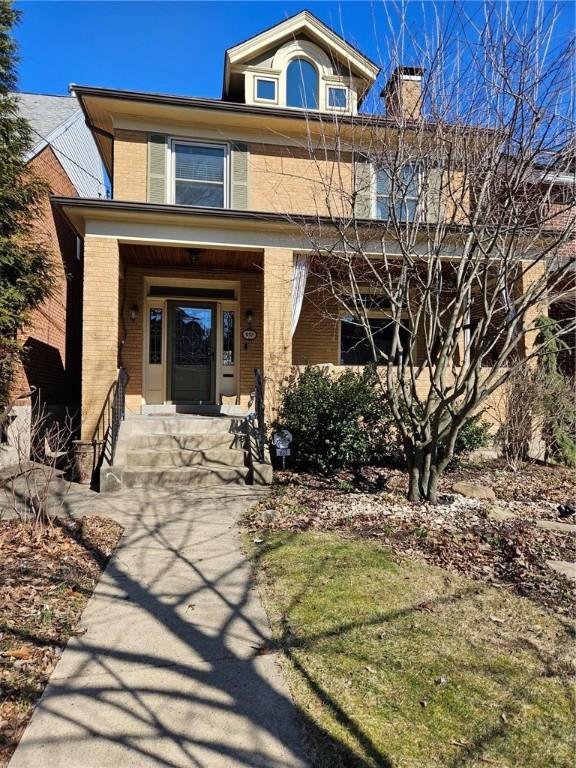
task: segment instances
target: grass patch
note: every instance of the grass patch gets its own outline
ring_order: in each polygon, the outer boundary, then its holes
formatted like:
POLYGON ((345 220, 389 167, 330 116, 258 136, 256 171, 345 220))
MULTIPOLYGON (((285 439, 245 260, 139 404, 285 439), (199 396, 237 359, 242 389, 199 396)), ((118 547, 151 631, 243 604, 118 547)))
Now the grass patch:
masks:
POLYGON ((558 618, 504 589, 496 589, 394 553, 370 541, 351 540, 331 533, 279 533, 266 535, 265 542, 254 550, 260 583, 295 700, 305 715, 308 744, 314 767, 329 768, 360 766, 428 767, 495 766, 510 768, 554 768, 574 765, 573 690, 570 685, 574 629, 565 619, 558 618))

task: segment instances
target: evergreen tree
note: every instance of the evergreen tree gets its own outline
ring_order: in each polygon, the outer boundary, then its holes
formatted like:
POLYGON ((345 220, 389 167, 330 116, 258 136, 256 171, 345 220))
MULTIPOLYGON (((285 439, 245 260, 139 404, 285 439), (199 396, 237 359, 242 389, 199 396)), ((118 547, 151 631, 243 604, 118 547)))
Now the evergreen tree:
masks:
POLYGON ((40 305, 50 292, 52 281, 52 263, 49 250, 33 230, 33 219, 48 192, 46 185, 31 173, 25 162, 25 155, 35 144, 33 133, 27 121, 19 116, 17 99, 13 94, 16 84, 17 46, 11 34, 13 26, 18 22, 20 15, 8 0, 0 0, 0 407, 8 401, 15 360, 21 355, 16 334, 25 326, 31 311, 40 305))

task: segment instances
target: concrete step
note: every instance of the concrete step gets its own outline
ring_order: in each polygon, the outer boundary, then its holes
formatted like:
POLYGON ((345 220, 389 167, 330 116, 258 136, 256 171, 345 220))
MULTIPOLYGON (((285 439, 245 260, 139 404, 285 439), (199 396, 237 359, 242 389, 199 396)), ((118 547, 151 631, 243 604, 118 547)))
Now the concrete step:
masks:
POLYGON ((193 435, 216 434, 236 434, 245 432, 245 426, 244 419, 231 417, 210 417, 194 416, 160 417, 146 416, 148 417, 136 417, 128 419, 124 422, 123 426, 128 437, 139 435, 193 435))
POLYGON ((226 449, 242 449, 244 444, 244 434, 221 433, 194 435, 141 434, 127 437, 127 448, 129 452, 148 449, 163 450, 209 450, 221 448, 226 449))
POLYGON ((164 469, 138 468, 127 468, 123 470, 122 480, 123 486, 129 488, 178 487, 188 487, 192 488, 223 485, 245 485, 248 471, 244 466, 235 468, 206 465, 204 466, 180 467, 164 469))
POLYGON ((206 449, 150 449, 128 450, 127 455, 127 466, 133 468, 160 468, 185 467, 210 464, 214 466, 231 467, 243 467, 245 463, 245 453, 241 450, 233 450, 226 447, 217 447, 206 449))

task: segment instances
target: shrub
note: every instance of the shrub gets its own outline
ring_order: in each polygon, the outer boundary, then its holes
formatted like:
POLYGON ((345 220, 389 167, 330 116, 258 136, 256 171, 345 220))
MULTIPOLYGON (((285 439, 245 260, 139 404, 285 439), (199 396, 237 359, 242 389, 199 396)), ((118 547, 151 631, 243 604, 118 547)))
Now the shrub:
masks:
POLYGON ((277 419, 273 426, 277 429, 288 429, 293 435, 292 451, 294 467, 326 474, 332 474, 344 468, 356 467, 382 460, 388 451, 392 449, 394 441, 390 415, 374 367, 366 367, 362 373, 347 371, 338 375, 332 375, 324 369, 308 367, 302 372, 292 375, 285 386, 277 419))
POLYGON ((455 442, 453 458, 448 466, 449 470, 458 468, 465 457, 474 451, 488 446, 491 442, 491 438, 489 432, 489 424, 481 418, 481 414, 478 414, 463 425, 458 434, 455 442))

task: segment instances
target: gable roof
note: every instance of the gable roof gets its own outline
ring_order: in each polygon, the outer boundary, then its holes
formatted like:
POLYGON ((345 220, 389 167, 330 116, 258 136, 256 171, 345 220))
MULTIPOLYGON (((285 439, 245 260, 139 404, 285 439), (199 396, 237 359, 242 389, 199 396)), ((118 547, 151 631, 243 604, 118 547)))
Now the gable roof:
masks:
POLYGON ((236 45, 226 50, 225 55, 223 98, 227 95, 231 67, 248 61, 274 45, 290 39, 299 34, 304 34, 327 49, 339 59, 348 65, 351 71, 372 82, 374 81, 380 69, 378 65, 306 9, 236 45))
POLYGON ((14 94, 17 98, 20 114, 28 120, 37 138, 45 138, 59 126, 80 110, 80 106, 75 96, 56 96, 50 95, 18 92, 14 94))
POLYGON ((91 132, 85 123, 84 115, 79 102, 75 96, 65 96, 14 92, 18 105, 19 114, 26 119, 32 128, 34 144, 24 159, 28 163, 47 146, 51 147, 64 171, 80 196, 87 197, 95 197, 105 195, 106 190, 103 169, 96 144, 91 132))

